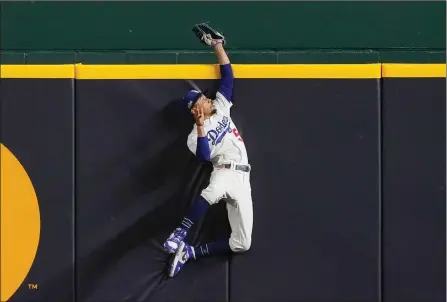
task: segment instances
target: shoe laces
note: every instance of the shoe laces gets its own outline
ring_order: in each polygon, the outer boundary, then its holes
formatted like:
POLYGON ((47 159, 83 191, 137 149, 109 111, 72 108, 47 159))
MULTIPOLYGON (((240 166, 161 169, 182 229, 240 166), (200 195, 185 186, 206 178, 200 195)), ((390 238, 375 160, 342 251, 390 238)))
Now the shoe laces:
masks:
POLYGON ((190 245, 186 244, 183 250, 182 249, 183 256, 182 254, 181 262, 184 263, 190 259, 190 258, 195 259, 195 255, 194 254, 193 249, 190 245))

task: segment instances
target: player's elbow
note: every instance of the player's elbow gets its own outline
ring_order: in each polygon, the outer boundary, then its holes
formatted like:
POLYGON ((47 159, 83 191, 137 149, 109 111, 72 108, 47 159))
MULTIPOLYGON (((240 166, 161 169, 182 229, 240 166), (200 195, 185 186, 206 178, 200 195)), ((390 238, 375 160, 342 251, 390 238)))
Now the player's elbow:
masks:
POLYGON ((232 71, 231 65, 229 64, 227 65, 221 65, 221 79, 220 86, 218 90, 229 102, 232 98, 232 94, 234 82, 234 77, 232 71))
POLYGON ((233 252, 238 253, 242 253, 248 251, 251 247, 251 240, 250 238, 246 238, 242 240, 236 240, 232 238, 230 238, 230 247, 233 252))
POLYGON ((202 162, 205 162, 210 161, 210 155, 205 153, 198 153, 197 156, 198 160, 202 162))
POLYGON ((196 156, 199 161, 204 162, 210 161, 210 154, 209 150, 200 149, 196 151, 196 156))
POLYGON ((232 68, 232 65, 230 63, 226 64, 220 65, 220 69, 221 77, 222 79, 226 79, 228 81, 232 81, 234 80, 234 76, 232 68))

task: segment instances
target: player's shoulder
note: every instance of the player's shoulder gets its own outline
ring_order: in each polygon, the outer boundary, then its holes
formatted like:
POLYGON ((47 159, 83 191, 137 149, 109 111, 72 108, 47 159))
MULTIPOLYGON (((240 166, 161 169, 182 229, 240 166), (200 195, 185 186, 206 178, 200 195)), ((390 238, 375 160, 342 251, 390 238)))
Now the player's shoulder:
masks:
POLYGON ((216 97, 213 103, 215 103, 214 104, 218 110, 220 109, 227 114, 228 114, 229 109, 232 107, 233 103, 229 100, 222 94, 220 92, 216 92, 216 97))
POLYGON ((216 110, 215 115, 214 113, 212 117, 210 120, 212 123, 217 121, 221 121, 224 117, 230 118, 230 111, 226 108, 223 106, 216 106, 215 108, 216 110))
POLYGON ((223 101, 230 103, 231 103, 231 100, 227 99, 224 94, 223 94, 219 91, 217 91, 216 96, 216 100, 223 101))

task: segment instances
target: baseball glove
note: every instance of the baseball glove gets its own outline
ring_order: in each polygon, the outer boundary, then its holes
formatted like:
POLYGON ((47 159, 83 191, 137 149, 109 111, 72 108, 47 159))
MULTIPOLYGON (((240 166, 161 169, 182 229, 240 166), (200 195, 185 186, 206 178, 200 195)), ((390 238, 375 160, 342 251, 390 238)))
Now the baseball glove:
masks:
POLYGON ((199 23, 194 26, 192 30, 195 34, 198 39, 204 44, 210 46, 212 45, 213 40, 222 40, 222 45, 226 45, 226 41, 224 35, 220 33, 206 23, 199 23))

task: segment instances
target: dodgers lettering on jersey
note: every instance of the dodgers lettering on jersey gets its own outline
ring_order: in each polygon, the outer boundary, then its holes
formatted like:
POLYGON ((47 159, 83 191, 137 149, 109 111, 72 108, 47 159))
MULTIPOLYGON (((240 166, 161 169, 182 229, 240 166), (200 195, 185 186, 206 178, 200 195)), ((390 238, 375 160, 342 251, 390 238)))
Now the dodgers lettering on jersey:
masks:
POLYGON ((219 120, 217 127, 214 129, 209 130, 207 133, 208 140, 212 145, 216 145, 222 142, 222 140, 227 133, 231 133, 232 129, 230 128, 231 124, 228 117, 224 116, 220 122, 219 120))
MULTIPOLYGON (((230 114, 230 109, 233 104, 217 91, 216 98, 213 102, 217 112, 209 119, 204 121, 204 127, 207 134, 208 143, 211 151, 210 157, 213 164, 218 164, 230 162, 234 162, 242 164, 248 164, 248 159, 246 149, 243 140, 240 136, 237 129, 232 120, 230 114)), ((198 134, 196 125, 194 125, 192 130, 188 137, 187 145, 191 152, 196 153, 197 141, 198 134)))

